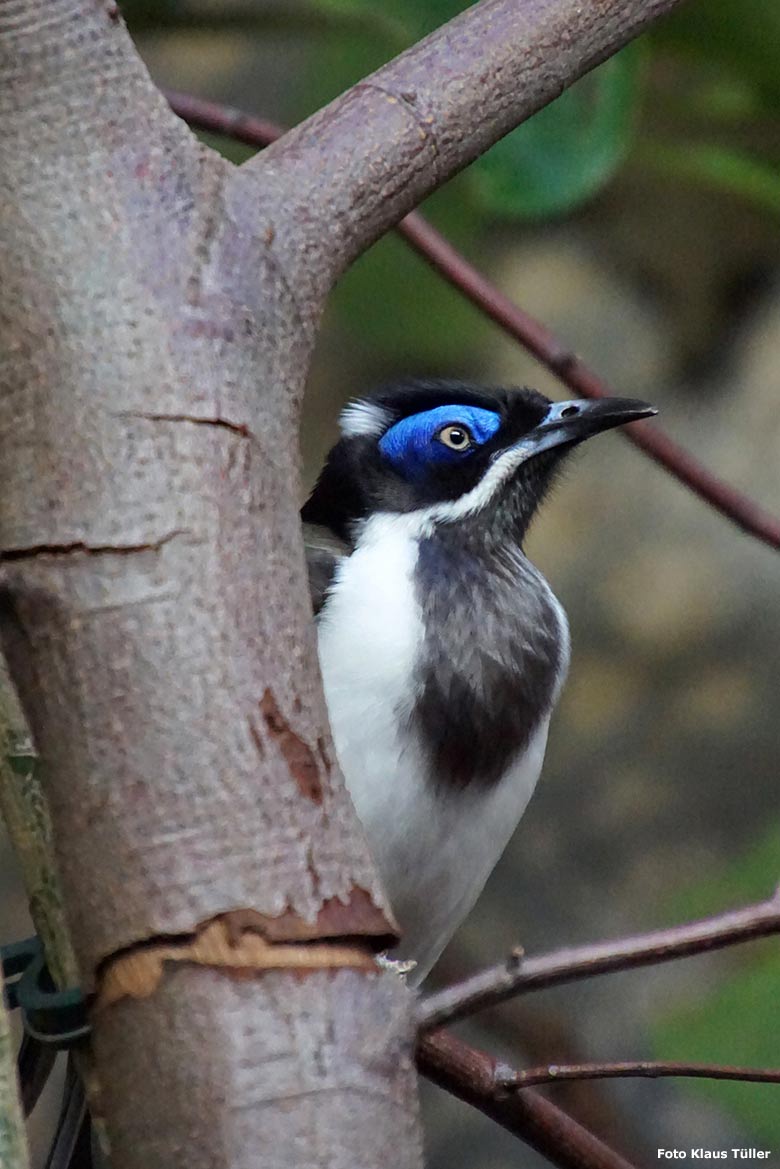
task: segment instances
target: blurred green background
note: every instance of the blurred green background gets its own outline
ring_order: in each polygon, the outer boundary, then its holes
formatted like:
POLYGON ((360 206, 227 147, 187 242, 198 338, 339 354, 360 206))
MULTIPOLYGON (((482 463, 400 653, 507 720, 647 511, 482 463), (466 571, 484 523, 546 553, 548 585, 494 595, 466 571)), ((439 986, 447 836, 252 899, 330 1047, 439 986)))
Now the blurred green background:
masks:
MULTIPOLYGON (((443 981, 502 954, 516 941, 533 951, 669 924, 767 895, 780 878, 778 771, 779 568, 776 553, 746 537, 613 434, 582 453, 538 522, 529 547, 569 612, 573 637, 572 675, 553 727, 543 783, 478 907, 449 949, 436 976, 443 981)), ((780 432, 780 5, 774 0, 696 0, 567 92, 429 201, 424 209, 503 289, 555 330, 626 396, 648 397, 661 408, 663 426, 719 472, 775 510, 780 509, 777 469, 780 432)), ((292 124, 466 6, 453 0, 124 0, 121 8, 156 81, 292 124)), ((518 1064, 652 1057, 780 1066, 780 942, 767 943, 539 995, 487 1013, 463 1034, 518 1064)), ((310 384, 302 442, 308 480, 334 437, 337 411, 347 397, 393 375, 430 373, 533 386, 560 397, 567 392, 391 235, 358 262, 332 297, 310 384)), ((549 1094, 620 1148, 651 1163, 658 1148, 761 1146, 780 1154, 780 1086, 666 1080, 557 1085, 549 1094)), ((425 1098, 428 1155, 434 1169, 490 1169, 540 1160, 471 1110, 428 1088, 425 1098)), ((14 861, 0 849, 0 938, 27 928, 14 861)), ((250 152, 210 136, 207 141, 238 162, 250 152)))

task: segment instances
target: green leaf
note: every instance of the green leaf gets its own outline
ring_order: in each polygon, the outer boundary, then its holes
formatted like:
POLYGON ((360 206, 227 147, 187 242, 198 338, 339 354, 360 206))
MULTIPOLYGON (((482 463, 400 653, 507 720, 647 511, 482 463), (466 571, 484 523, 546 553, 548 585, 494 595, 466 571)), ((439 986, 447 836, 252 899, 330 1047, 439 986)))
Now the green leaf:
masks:
POLYGON ((691 87, 673 111, 677 116, 702 118, 716 125, 737 126, 769 116, 773 114, 756 85, 744 77, 726 73, 715 64, 704 67, 702 79, 691 87))
POLYGON ((303 119, 335 98, 346 89, 377 69, 406 44, 393 44, 384 28, 358 27, 345 36, 337 29, 321 33, 289 95, 290 121, 295 122, 303 119))
POLYGON ((641 147, 637 155, 637 161, 671 177, 698 182, 717 190, 738 196, 773 214, 780 214, 780 167, 726 146, 703 143, 655 143, 641 147))
MULTIPOLYGON (((733 950, 724 979, 715 985, 705 982, 697 986, 693 1001, 669 1006, 650 1028, 653 1053, 659 1059, 710 1062, 736 1065, 777 1067, 780 1062, 778 1052, 777 1005, 780 998, 780 964, 778 960, 778 940, 773 938, 733 950)), ((764 837, 733 863, 718 866, 708 877, 678 894, 670 909, 673 920, 687 920, 769 897, 780 876, 780 827, 773 825, 764 837)), ((682 1089, 731 1113, 748 1133, 776 1148, 780 1142, 780 1108, 778 1104, 779 1086, 720 1081, 688 1080, 682 1089)))
POLYGON ((415 39, 425 35, 444 24, 472 5, 473 0, 415 0, 391 0, 389 6, 396 12, 399 19, 403 19, 408 26, 415 28, 415 39))
MULTIPOLYGON (((342 335, 349 339, 350 350, 363 352, 365 360, 381 367, 383 363, 397 364, 400 344, 406 369, 468 368, 490 328, 479 312, 443 280, 394 232, 378 241, 340 280, 331 298, 330 311, 337 317, 342 335)), ((430 218, 459 245, 477 247, 480 235, 473 207, 462 191, 464 179, 456 179, 427 201, 423 208, 430 218)))
POLYGON ((608 181, 625 158, 631 145, 637 112, 644 46, 633 44, 595 70, 491 149, 472 169, 479 196, 489 211, 514 218, 535 219, 568 212, 595 193, 608 181))
POLYGON ((439 27, 470 6, 473 0, 385 0, 381 3, 376 0, 314 0, 315 6, 322 10, 342 14, 359 14, 376 20, 377 24, 383 21, 390 21, 399 29, 405 29, 409 44, 439 27))
MULTIPOLYGON (((644 46, 636 42, 581 80, 478 160, 469 172, 482 207, 489 212, 515 218, 532 219, 567 212, 599 190, 623 161, 631 144, 643 70, 644 46)), ((470 6, 462 0, 389 0, 379 8, 374 0, 315 0, 319 8, 329 12, 375 14, 377 35, 382 31, 380 21, 405 31, 408 44, 432 31, 470 6)), ((344 68, 343 49, 338 69, 339 81, 328 84, 329 97, 359 76, 358 70, 344 68)), ((320 58, 316 64, 320 80, 334 68, 320 58)))
POLYGON ((678 8, 673 15, 660 22, 652 36, 656 44, 679 51, 696 58, 718 63, 762 88, 780 101, 780 4, 774 0, 696 0, 678 8))
POLYGON ((780 882, 780 825, 773 824, 762 837, 743 853, 725 866, 719 863, 700 881, 688 886, 676 894, 670 905, 670 921, 682 921, 716 914, 733 907, 769 898, 780 882))
MULTIPOLYGON (((778 1067, 777 1006, 780 995, 780 970, 776 952, 745 969, 722 985, 716 992, 699 996, 694 1004, 669 1012, 654 1030, 653 1039, 654 1055, 665 1060, 696 1061, 773 1068, 778 1067)), ((748 1133, 766 1142, 769 1148, 777 1148, 780 1143, 780 1108, 778 1104, 778 1085, 722 1081, 686 1081, 686 1091, 703 1098, 731 1113, 748 1133)))
MULTIPOLYGON (((404 360, 408 368, 438 368, 469 364, 486 327, 478 311, 438 277, 421 258, 393 233, 380 240, 345 273, 331 297, 329 311, 347 340, 351 351, 362 351, 371 365, 381 370, 387 362, 397 364, 399 337, 403 339, 404 360)), ((320 106, 383 63, 393 51, 384 38, 364 28, 349 37, 321 36, 302 91, 299 117, 320 106)), ((482 218, 481 209, 475 210, 468 179, 457 177, 426 201, 425 212, 458 243, 475 242, 482 218)), ((373 6, 360 0, 317 0, 330 8, 362 10, 373 6)), ((404 0, 392 0, 382 13, 397 19, 404 14, 404 0)), ((410 27, 410 42, 420 31, 410 27)))

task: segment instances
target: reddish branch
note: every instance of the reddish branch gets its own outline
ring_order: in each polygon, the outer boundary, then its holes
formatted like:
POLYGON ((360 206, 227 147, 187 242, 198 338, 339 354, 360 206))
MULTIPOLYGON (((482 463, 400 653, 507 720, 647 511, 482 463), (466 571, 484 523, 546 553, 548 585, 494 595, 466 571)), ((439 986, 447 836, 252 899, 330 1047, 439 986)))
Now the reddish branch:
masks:
POLYGON ((651 1077, 679 1076, 780 1083, 780 1070, 747 1068, 705 1064, 640 1061, 550 1066, 518 1071, 466 1045, 439 1027, 516 994, 603 973, 657 963, 733 945, 780 931, 780 890, 769 900, 705 920, 618 941, 580 947, 526 960, 519 949, 505 963, 423 1000, 417 1011, 421 1035, 418 1047, 418 1069, 429 1079, 474 1106, 565 1169, 601 1166, 610 1169, 627 1166, 621 1157, 544 1098, 529 1089, 531 1085, 571 1080, 636 1076, 651 1077))
POLYGON ((561 1169, 631 1169, 631 1164, 563 1111, 531 1089, 520 1092, 507 1092, 506 1079, 513 1071, 485 1053, 473 1048, 446 1032, 438 1032, 420 1041, 417 1056, 417 1067, 427 1078, 460 1099, 470 1104, 538 1151, 561 1169))
POLYGON ((230 106, 171 89, 163 89, 162 91, 174 112, 189 124, 199 129, 236 140, 252 147, 262 149, 281 137, 285 131, 280 125, 230 106))
MULTIPOLYGON (((419 213, 411 212, 397 226, 398 231, 427 262, 486 315, 517 341, 577 395, 595 398, 611 395, 612 389, 546 327, 518 306, 472 264, 435 228, 419 213)), ((689 452, 660 429, 644 423, 640 426, 622 428, 627 438, 701 498, 748 533, 775 548, 780 548, 780 521, 748 496, 719 478, 689 452)), ((285 130, 275 124, 233 108, 175 91, 167 91, 166 95, 175 112, 193 126, 261 148, 281 137, 285 130)))
POLYGON ((614 941, 558 950, 546 955, 528 959, 514 954, 506 961, 426 998, 418 1006, 418 1025, 423 1032, 437 1028, 522 993, 613 972, 651 965, 734 945, 764 936, 780 933, 780 890, 766 901, 691 923, 614 941))
POLYGON ((530 1086, 568 1081, 632 1077, 653 1078, 678 1077, 768 1083, 780 1083, 780 1069, 765 1069, 705 1063, 664 1061, 619 1061, 615 1062, 590 1062, 578 1064, 554 1064, 520 1071, 512 1069, 496 1072, 496 1084, 509 1091, 530 1086))

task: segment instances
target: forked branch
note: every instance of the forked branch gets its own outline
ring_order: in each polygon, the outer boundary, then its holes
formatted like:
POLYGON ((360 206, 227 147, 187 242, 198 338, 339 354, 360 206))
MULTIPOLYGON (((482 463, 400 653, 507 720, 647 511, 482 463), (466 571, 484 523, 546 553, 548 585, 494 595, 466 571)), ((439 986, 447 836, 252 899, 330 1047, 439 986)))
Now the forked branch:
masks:
MULTIPOLYGON (((613 390, 544 325, 512 301, 418 212, 412 211, 396 226, 400 234, 438 273, 578 395, 595 398, 612 394, 613 390)), ((780 548, 780 519, 763 509, 759 503, 719 477, 659 427, 646 425, 622 428, 625 437, 716 510, 751 535, 774 548, 780 548)), ((166 95, 174 111, 191 125, 262 149, 283 135, 285 129, 265 119, 188 94, 168 90, 166 95)))
POLYGON ((535 1091, 531 1085, 584 1079, 635 1076, 697 1076, 720 1079, 737 1079, 761 1082, 779 1082, 780 1071, 708 1065, 642 1062, 574 1065, 518 1070, 467 1044, 447 1031, 439 1031, 421 1038, 417 1052, 417 1068, 429 1080, 472 1106, 527 1143, 561 1169, 630 1169, 630 1162, 561 1109, 535 1091))
POLYGON ((263 183, 284 183, 294 203, 290 210, 296 233, 278 244, 293 272, 300 271, 302 261, 310 280, 312 267, 332 280, 374 241, 440 185, 577 80, 679 4, 677 0, 525 0, 481 0, 289 132, 261 158, 246 164, 248 177, 263 175, 263 183), (288 247, 297 241, 296 254, 288 247))
POLYGON ((512 1069, 485 1053, 466 1044, 448 1032, 438 1032, 421 1039, 417 1054, 417 1069, 431 1081, 480 1111, 538 1151, 560 1169, 632 1169, 631 1163, 559 1108, 532 1089, 516 1092, 507 1092, 505 1079, 512 1074, 512 1069))

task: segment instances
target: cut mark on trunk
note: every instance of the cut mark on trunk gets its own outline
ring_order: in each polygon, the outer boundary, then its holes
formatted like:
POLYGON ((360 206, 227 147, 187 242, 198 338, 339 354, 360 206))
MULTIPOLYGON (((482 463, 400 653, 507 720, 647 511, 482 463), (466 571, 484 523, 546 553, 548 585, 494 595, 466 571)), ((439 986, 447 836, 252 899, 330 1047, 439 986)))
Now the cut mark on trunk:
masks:
POLYGON ((127 555, 158 551, 165 545, 181 535, 190 534, 187 529, 177 529, 155 541, 133 544, 116 544, 94 545, 81 541, 59 544, 44 544, 5 549, 0 554, 0 562, 10 562, 36 558, 42 556, 70 556, 74 554, 82 554, 98 556, 105 555, 127 555))
POLYGON ((211 417, 192 415, 181 413, 167 413, 123 411, 114 413, 116 417, 126 418, 154 422, 186 423, 226 429, 231 432, 244 438, 253 439, 253 434, 247 425, 219 417, 211 417))
POLYGON ((222 971, 227 977, 242 978, 258 976, 269 970, 290 970, 302 973, 319 970, 352 969, 371 974, 378 972, 368 941, 358 940, 277 943, 268 940, 249 925, 261 917, 250 910, 237 910, 208 920, 193 934, 149 939, 119 952, 101 963, 96 993, 92 1001, 93 1011, 104 1009, 125 998, 146 998, 154 993, 163 977, 166 966, 175 963, 203 966, 222 971), (234 913, 239 920, 231 922, 234 913))

